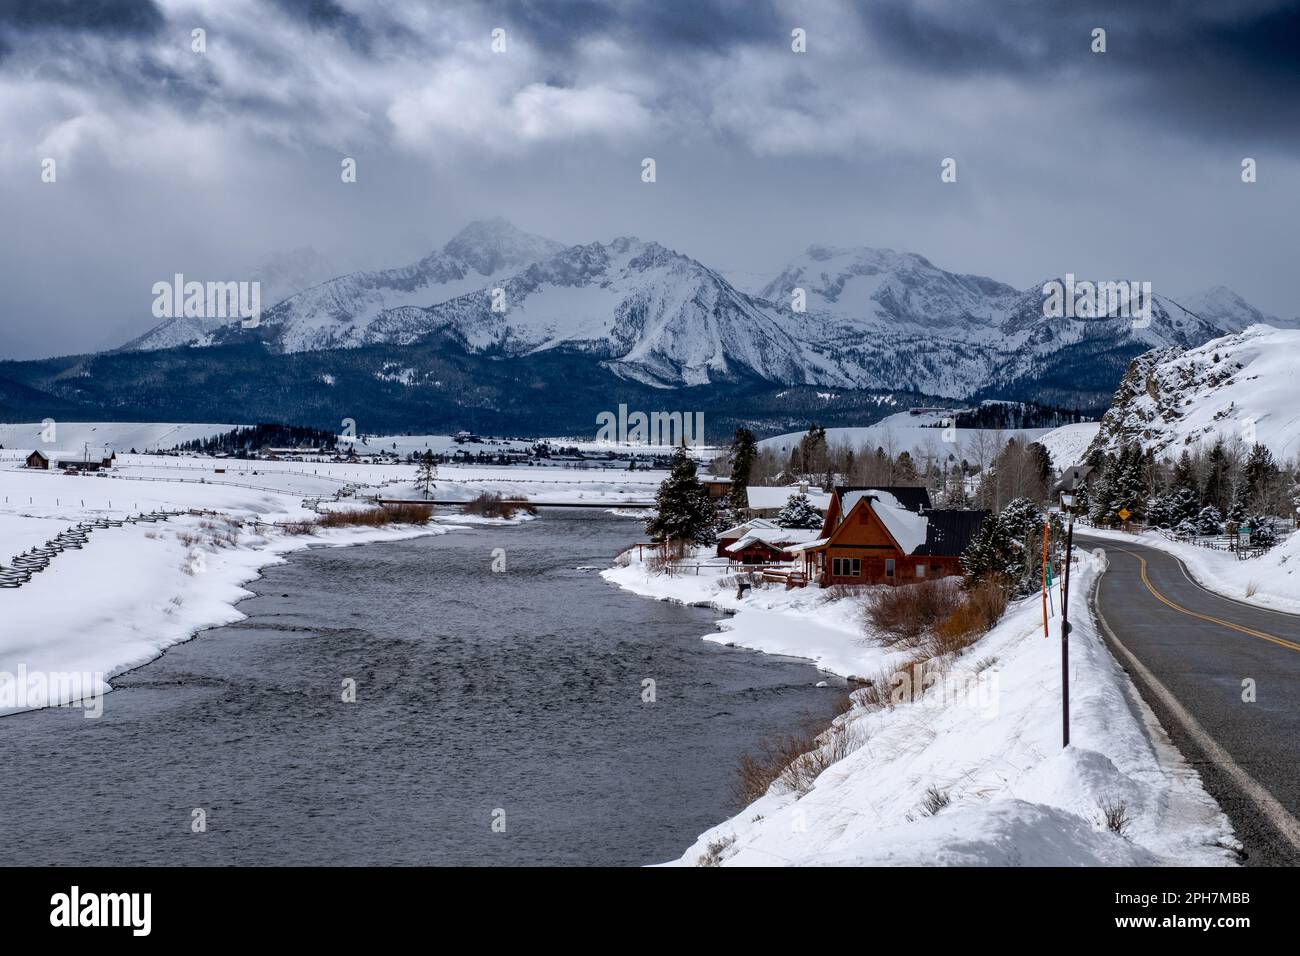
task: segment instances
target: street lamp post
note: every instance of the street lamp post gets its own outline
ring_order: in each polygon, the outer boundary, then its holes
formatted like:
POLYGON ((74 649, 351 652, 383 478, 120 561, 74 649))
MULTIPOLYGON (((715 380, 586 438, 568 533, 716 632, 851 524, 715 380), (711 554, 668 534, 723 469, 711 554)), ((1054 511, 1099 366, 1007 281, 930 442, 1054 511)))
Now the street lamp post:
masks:
POLYGON ((1071 483, 1071 491, 1063 491, 1061 495, 1061 503, 1067 517, 1067 528, 1065 566, 1062 581, 1061 660, 1062 666, 1062 748, 1069 746, 1069 705, 1068 682, 1068 637, 1070 630, 1068 619, 1068 607, 1069 585, 1072 552, 1073 510, 1076 500, 1071 483))

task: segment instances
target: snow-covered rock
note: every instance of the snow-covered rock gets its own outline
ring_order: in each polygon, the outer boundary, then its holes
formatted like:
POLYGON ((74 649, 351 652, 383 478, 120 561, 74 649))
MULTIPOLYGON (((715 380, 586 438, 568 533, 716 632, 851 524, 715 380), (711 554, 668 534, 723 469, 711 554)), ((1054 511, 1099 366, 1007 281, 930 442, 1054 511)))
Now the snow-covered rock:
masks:
POLYGON ((1300 331, 1254 324, 1243 331, 1217 338, 1195 348, 1166 347, 1147 352, 1133 361, 1116 392, 1112 407, 1106 413, 1091 447, 1112 451, 1135 439, 1158 454, 1176 457, 1182 447, 1200 442, 1213 443, 1217 437, 1264 443, 1279 458, 1300 452, 1300 377, 1295 360, 1300 351, 1300 331))

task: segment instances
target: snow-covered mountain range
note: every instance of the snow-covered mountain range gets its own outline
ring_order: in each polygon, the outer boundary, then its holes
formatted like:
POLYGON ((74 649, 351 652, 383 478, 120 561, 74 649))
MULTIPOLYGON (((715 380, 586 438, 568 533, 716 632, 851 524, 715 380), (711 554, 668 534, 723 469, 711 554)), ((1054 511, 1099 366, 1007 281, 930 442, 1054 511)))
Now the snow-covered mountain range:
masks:
POLYGON ((1136 440, 1160 456, 1176 457, 1183 447, 1201 441, 1212 444, 1218 436, 1227 441, 1262 442, 1280 459, 1300 453, 1300 372, 1295 363, 1300 351, 1300 331, 1258 324, 1192 348, 1165 347, 1149 351, 1134 360, 1119 386, 1112 407, 1106 412, 1092 447, 1115 452, 1123 444, 1136 440))
MULTIPOLYGON (((811 247, 754 294, 743 292, 708 266, 654 242, 630 237, 570 246, 523 232, 501 218, 471 224, 439 251, 405 268, 347 274, 299 291, 264 312, 259 337, 273 351, 291 353, 372 345, 408 346, 435 334, 451 336, 471 352, 519 356, 558 348, 587 357, 625 378, 664 388, 753 379, 781 384, 905 390, 953 398, 1047 380, 1059 392, 1080 385, 1108 394, 1129 357, 1154 346, 1188 347, 1259 322, 1280 325, 1222 286, 1175 301, 1156 294, 1149 326, 1118 315, 1071 319, 1044 317, 1042 283, 1023 291, 987 277, 947 272, 918 255, 884 249, 811 247), (1099 369, 1097 381, 1067 381, 1090 362, 1099 369)), ((249 335, 237 323, 171 319, 127 346, 137 350, 230 343, 249 335)))

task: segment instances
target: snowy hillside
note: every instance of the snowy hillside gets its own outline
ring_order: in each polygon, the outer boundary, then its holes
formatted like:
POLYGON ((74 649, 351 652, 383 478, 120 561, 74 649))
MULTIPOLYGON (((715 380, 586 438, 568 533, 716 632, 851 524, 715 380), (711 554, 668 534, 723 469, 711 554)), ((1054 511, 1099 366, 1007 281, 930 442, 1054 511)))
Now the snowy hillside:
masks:
POLYGON ((42 441, 44 424, 36 423, 0 424, 0 444, 8 451, 48 448, 62 451, 80 449, 86 442, 95 447, 108 447, 122 454, 133 449, 143 453, 149 450, 168 449, 184 442, 212 437, 242 426, 234 424, 118 423, 112 422, 56 422, 52 442, 42 441))
MULTIPOLYGON (((945 446, 942 415, 925 414, 913 415, 907 411, 891 415, 874 425, 860 427, 826 428, 826 439, 829 446, 845 445, 857 449, 865 448, 871 450, 880 447, 892 449, 895 456, 902 451, 940 449, 945 446)), ((799 431, 770 437, 759 442, 760 447, 773 449, 782 453, 787 453, 797 447, 805 432, 799 431)), ((954 450, 961 449, 963 453, 983 432, 994 436, 996 429, 956 428, 954 450)), ((1039 428, 1001 431, 1002 441, 1017 435, 1031 441, 1058 430, 1039 428)))
POLYGON ((1135 359, 1117 390, 1112 408, 1105 415, 1094 446, 1110 450, 1135 439, 1160 454, 1176 456, 1180 447, 1201 441, 1213 443, 1216 436, 1266 444, 1279 459, 1300 451, 1300 375, 1295 360, 1300 351, 1300 330, 1280 329, 1265 325, 1253 325, 1241 332, 1217 338, 1195 348, 1166 348, 1153 350, 1135 359))

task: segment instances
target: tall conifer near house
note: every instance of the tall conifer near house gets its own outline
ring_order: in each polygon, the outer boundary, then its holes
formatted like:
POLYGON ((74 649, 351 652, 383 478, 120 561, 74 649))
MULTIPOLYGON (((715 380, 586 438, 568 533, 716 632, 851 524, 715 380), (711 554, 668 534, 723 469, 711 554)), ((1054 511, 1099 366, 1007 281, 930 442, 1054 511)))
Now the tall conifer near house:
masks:
POLYGON ((654 539, 692 544, 711 544, 716 538, 718 514, 705 486, 698 480, 696 463, 682 444, 673 453, 669 474, 660 485, 656 497, 656 513, 646 521, 645 527, 648 534, 654 539))
POLYGON ((731 511, 738 517, 744 513, 748 506, 747 490, 754 462, 757 456, 757 446, 752 430, 741 427, 736 430, 731 449, 731 483, 729 495, 731 511))

